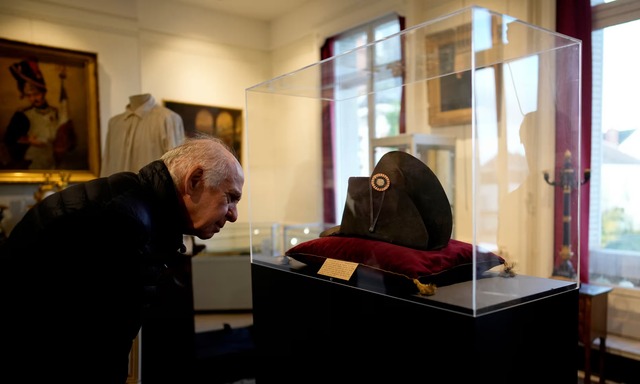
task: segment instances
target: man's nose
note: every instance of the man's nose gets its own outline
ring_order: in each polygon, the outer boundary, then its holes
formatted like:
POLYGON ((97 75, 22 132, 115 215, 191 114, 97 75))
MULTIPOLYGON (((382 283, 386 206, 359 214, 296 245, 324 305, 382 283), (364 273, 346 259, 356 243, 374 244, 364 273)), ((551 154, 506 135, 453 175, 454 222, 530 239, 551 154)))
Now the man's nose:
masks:
POLYGON ((236 221, 238 217, 238 212, 237 207, 238 206, 234 205, 229 208, 229 209, 226 216, 227 217, 227 221, 234 222, 236 221))

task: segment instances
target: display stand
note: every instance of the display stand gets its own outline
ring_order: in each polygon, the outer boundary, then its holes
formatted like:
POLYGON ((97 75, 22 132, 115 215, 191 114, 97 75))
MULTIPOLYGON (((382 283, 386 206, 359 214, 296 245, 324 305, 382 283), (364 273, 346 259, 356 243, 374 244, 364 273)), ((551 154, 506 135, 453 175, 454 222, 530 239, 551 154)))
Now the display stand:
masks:
POLYGON ((429 378, 441 378, 445 382, 485 382, 498 383, 531 382, 576 382, 576 329, 578 309, 578 291, 572 282, 520 276, 510 279, 495 277, 493 282, 510 284, 514 290, 509 298, 486 297, 494 303, 488 307, 495 310, 475 317, 464 313, 466 308, 452 308, 453 302, 468 299, 455 293, 458 285, 440 288, 437 294, 427 298, 409 295, 401 297, 384 294, 388 287, 364 270, 358 270, 352 281, 343 283, 316 275, 305 266, 277 265, 266 262, 255 261, 252 265, 255 340, 259 356, 263 358, 277 357, 290 365, 307 364, 306 374, 302 377, 297 369, 265 365, 257 372, 258 383, 328 383, 338 379, 364 383, 384 377, 391 378, 392 382, 424 382, 429 378))

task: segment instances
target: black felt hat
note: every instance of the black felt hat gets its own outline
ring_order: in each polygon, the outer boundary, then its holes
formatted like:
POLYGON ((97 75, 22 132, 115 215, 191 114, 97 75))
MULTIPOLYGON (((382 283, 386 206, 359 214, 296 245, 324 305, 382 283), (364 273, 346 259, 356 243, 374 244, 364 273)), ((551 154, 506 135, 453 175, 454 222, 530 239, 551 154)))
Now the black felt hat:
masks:
POLYGON ((403 151, 391 151, 382 156, 372 173, 372 177, 349 177, 347 196, 341 222, 339 226, 327 230, 320 235, 353 236, 369 238, 423 250, 439 249, 447 245, 451 236, 453 223, 451 206, 446 194, 438 178, 427 165, 415 157, 403 151))
POLYGON ((32 87, 44 92, 47 90, 44 78, 38 64, 38 60, 35 58, 29 58, 13 64, 10 67, 10 71, 14 78, 16 79, 18 88, 22 95, 24 97, 25 87, 32 87))

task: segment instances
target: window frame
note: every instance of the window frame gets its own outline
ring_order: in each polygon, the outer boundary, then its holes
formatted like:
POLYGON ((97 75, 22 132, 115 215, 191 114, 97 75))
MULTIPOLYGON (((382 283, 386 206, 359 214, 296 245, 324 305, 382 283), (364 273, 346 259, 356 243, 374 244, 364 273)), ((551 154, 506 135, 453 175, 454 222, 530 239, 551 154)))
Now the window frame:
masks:
POLYGON ((637 20, 640 21, 640 2, 632 0, 619 0, 603 3, 599 0, 592 0, 592 42, 593 78, 592 140, 591 183, 589 235, 589 274, 591 283, 611 286, 617 289, 626 289, 640 292, 640 286, 630 287, 598 280, 598 276, 610 275, 615 267, 627 266, 631 265, 640 268, 640 253, 621 250, 607 249, 600 246, 602 228, 600 207, 601 189, 601 155, 603 144, 603 139, 601 119, 601 106, 602 68, 603 52, 602 47, 603 41, 597 32, 606 28, 637 20))
MULTIPOLYGON (((335 113, 335 118, 332 122, 334 133, 334 146, 335 150, 333 154, 334 162, 334 183, 335 187, 334 194, 336 203, 334 209, 336 221, 340 219, 346 198, 348 176, 367 176, 370 170, 369 158, 370 158, 368 143, 366 153, 354 167, 354 161, 348 161, 343 158, 343 153, 353 153, 352 147, 362 141, 369 143, 372 137, 376 137, 377 100, 375 94, 371 93, 367 95, 367 107, 374 113, 367 113, 367 138, 348 139, 341 135, 339 109, 335 113), (351 164, 352 168, 342 169, 344 164, 351 164)), ((348 51, 336 51, 335 46, 339 40, 361 33, 367 34, 366 41, 362 44, 369 44, 381 38, 376 38, 376 28, 381 27, 393 21, 398 22, 398 33, 403 30, 403 18, 396 13, 391 13, 361 25, 350 29, 332 37, 334 46, 334 55, 339 55, 348 51)), ((399 47, 401 51, 399 60, 404 61, 404 47, 399 47)), ((374 60, 375 52, 371 52, 372 54, 367 56, 367 60, 374 60)), ((374 80, 371 78, 365 86, 371 88, 374 80)), ((368 67, 376 67, 369 62, 368 67)), ((406 113, 401 109, 400 114, 406 113)), ((337 73, 335 67, 333 73, 337 73)), ((404 127, 400 127, 401 133, 404 127)))

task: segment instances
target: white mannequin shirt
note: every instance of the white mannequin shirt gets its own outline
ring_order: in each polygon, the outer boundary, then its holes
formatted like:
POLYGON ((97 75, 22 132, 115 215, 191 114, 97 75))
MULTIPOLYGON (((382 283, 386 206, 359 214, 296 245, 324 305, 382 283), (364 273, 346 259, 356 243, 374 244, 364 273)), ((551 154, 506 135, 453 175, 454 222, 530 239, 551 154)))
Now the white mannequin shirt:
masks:
POLYGON ((107 176, 119 171, 130 171, 135 172, 152 161, 157 160, 168 150, 182 143, 185 138, 185 133, 182 118, 175 112, 157 103, 153 96, 149 94, 133 95, 124 112, 114 116, 109 120, 107 138, 101 168, 100 176, 107 176))

